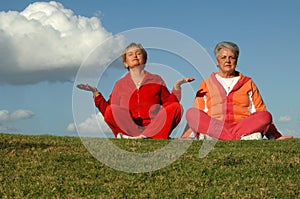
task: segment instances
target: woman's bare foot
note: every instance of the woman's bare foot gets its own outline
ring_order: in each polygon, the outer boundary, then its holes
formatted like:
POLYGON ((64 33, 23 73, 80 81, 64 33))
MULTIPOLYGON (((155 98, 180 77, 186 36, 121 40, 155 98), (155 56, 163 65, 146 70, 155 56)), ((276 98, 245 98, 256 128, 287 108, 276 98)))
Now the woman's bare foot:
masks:
POLYGON ((293 139, 293 136, 282 136, 278 138, 275 140, 280 140, 293 139))

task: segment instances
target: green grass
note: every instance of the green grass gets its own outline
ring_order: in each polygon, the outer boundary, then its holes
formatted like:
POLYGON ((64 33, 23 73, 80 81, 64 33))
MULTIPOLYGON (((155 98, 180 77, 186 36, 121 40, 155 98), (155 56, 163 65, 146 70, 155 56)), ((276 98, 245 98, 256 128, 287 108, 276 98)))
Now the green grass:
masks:
MULTIPOLYGON (((128 173, 112 169, 94 158, 84 146, 79 138, 48 136, 33 136, 0 134, 0 198, 300 198, 300 139, 277 141, 272 140, 256 141, 219 141, 205 158, 199 158, 199 150, 203 141, 194 141, 185 153, 177 160, 168 166, 156 171, 144 173, 128 173)), ((154 151, 161 148, 170 142, 170 140, 122 140, 110 139, 115 145, 125 150, 137 152, 154 151)))

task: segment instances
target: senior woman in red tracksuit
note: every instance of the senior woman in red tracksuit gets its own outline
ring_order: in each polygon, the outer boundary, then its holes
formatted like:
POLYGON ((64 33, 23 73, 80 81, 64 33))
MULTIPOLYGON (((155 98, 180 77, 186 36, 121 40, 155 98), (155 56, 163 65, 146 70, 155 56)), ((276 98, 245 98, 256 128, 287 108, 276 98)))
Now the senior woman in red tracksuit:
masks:
POLYGON ((144 138, 161 139, 168 139, 172 131, 179 123, 182 117, 182 107, 179 102, 181 98, 181 84, 195 80, 192 78, 183 78, 176 81, 172 90, 172 93, 169 92, 163 79, 158 75, 146 71, 145 66, 147 59, 147 53, 141 44, 132 43, 126 47, 122 55, 124 64, 129 72, 123 77, 117 81, 108 100, 106 100, 96 87, 91 86, 87 84, 81 84, 76 87, 93 92, 94 100, 96 106, 104 117, 105 121, 111 129, 116 138, 140 139, 144 138))

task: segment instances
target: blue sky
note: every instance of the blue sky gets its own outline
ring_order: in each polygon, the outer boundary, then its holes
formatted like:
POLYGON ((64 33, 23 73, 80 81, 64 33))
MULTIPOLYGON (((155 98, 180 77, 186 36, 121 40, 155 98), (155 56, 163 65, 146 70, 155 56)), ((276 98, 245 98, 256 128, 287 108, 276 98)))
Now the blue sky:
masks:
MULTIPOLYGON (((199 43, 213 59, 213 48, 219 42, 225 40, 237 43, 241 51, 237 70, 253 78, 258 86, 276 125, 283 134, 300 137, 300 110, 297 78, 300 70, 297 63, 300 29, 300 2, 295 0, 285 1, 209 1, 160 1, 156 0, 146 1, 139 1, 129 0, 124 2, 113 0, 97 0, 75 1, 71 0, 57 1, 56 12, 51 13, 50 21, 41 17, 41 13, 49 13, 49 6, 37 3, 50 1, 0 0, 0 7, 0 91, 0 132, 12 133, 64 135, 77 136, 71 123, 74 123, 72 102, 75 75, 78 69, 93 48, 107 37, 138 28, 149 27, 158 27, 176 31, 183 34, 199 43), (61 9, 65 9, 70 18, 66 21, 62 20, 60 13, 61 9), (37 17, 40 24, 25 21, 32 17, 37 17), (27 8, 31 3, 35 3, 35 7, 27 8)), ((203 77, 195 73, 194 69, 183 61, 167 54, 149 51, 149 62, 164 64, 174 69, 184 76, 195 76, 196 81, 190 84, 196 90, 203 77)), ((114 66, 107 70, 98 87, 107 97, 115 80, 126 72, 121 64, 117 62, 114 66)), ((105 58, 109 59, 109 52, 118 45, 118 41, 114 41, 115 43, 107 48, 105 58)), ((93 127, 86 120, 84 125, 77 124, 79 128, 93 127)), ((92 96, 88 93, 81 92, 90 102, 92 106, 92 96)), ((192 101, 193 95, 184 96, 187 103, 192 101)), ((170 89, 173 80, 165 78, 170 89)), ((183 108, 187 109, 189 105, 185 104, 183 108)))

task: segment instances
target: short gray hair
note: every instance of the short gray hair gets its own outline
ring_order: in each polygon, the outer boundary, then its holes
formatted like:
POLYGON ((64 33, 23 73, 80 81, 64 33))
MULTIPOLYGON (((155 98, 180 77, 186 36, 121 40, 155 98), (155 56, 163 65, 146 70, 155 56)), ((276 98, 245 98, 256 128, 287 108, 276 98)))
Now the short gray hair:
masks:
POLYGON ((215 48, 214 51, 215 56, 217 57, 219 53, 220 50, 223 49, 229 49, 233 51, 236 57, 237 60, 239 56, 239 48, 235 43, 226 41, 221 41, 223 42, 218 43, 215 48))

